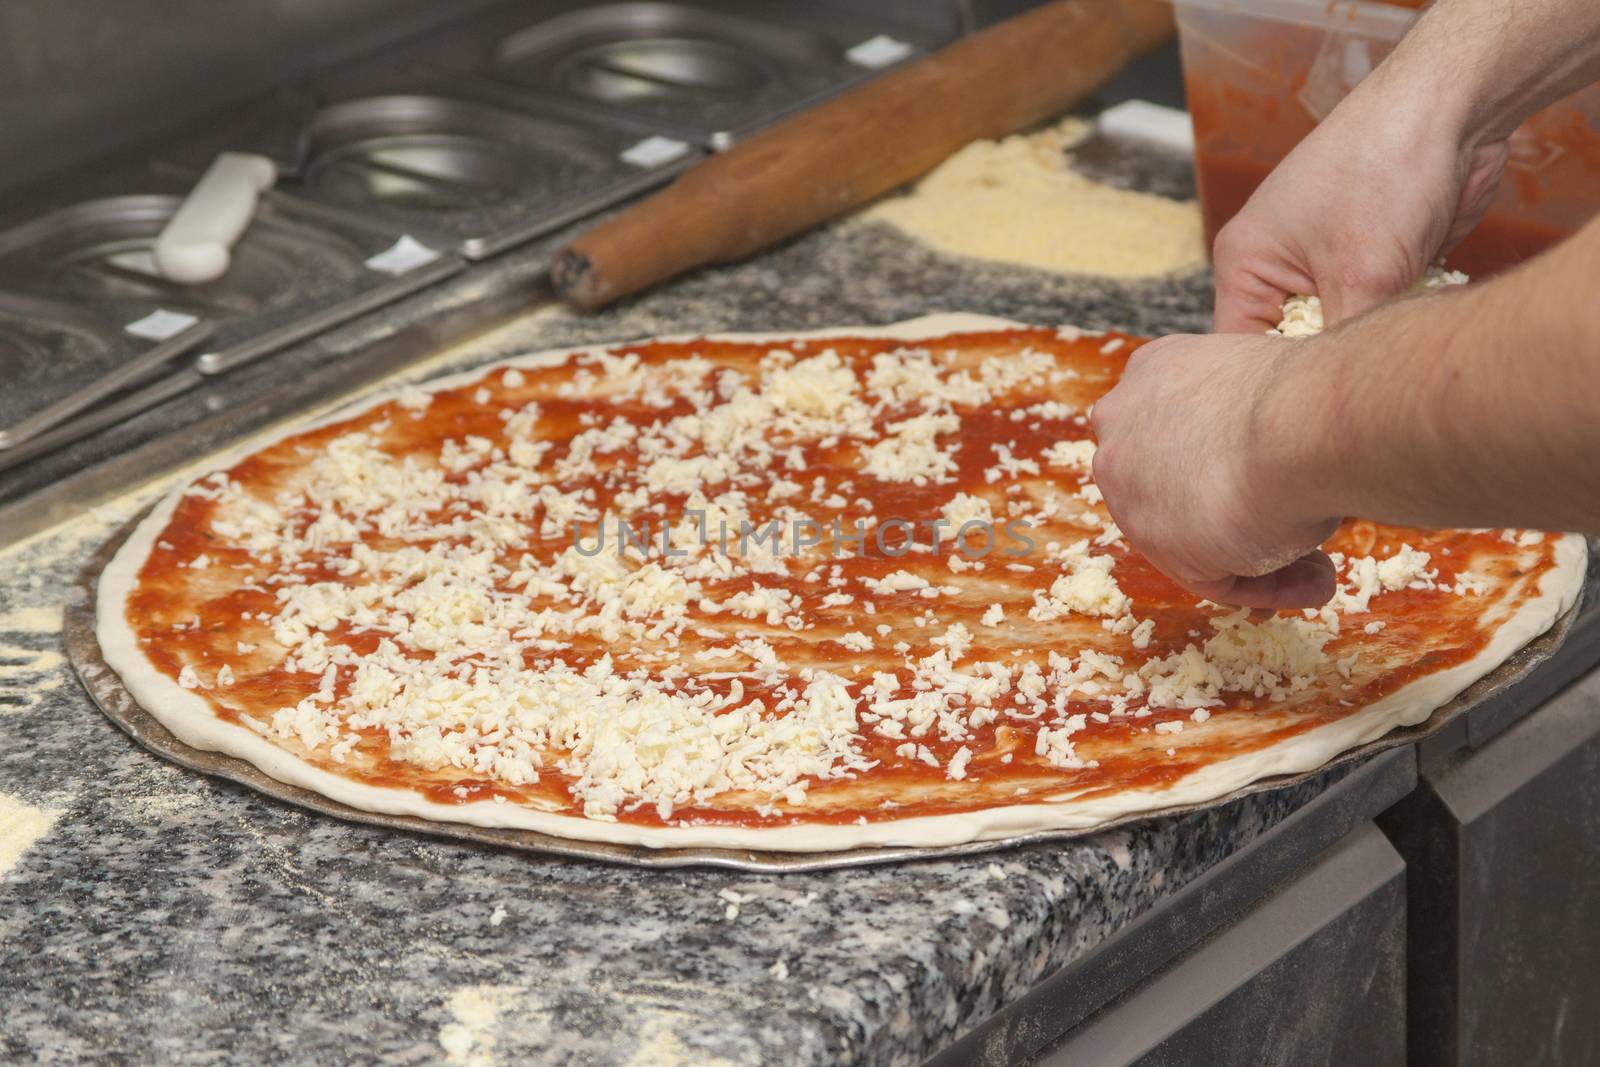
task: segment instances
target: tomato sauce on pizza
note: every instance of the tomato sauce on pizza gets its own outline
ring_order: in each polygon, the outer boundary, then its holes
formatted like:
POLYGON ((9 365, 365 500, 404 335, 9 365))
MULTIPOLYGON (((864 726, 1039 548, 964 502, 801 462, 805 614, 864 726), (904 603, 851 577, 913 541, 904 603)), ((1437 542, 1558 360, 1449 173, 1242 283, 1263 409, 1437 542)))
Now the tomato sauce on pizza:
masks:
MULTIPOLYGON (((1312 761, 1421 717, 1464 685, 1506 627, 1537 614, 1546 627, 1575 591, 1573 541, 1530 531, 1435 531, 1347 521, 1326 546, 1339 566, 1340 592, 1323 610, 1264 616, 1196 600, 1155 571, 1121 535, 1094 487, 1088 408, 1114 384, 1139 338, 986 322, 951 333, 648 341, 525 359, 394 396, 273 441, 182 488, 154 515, 110 609, 138 664, 186 695, 188 718, 202 714, 336 780, 422 799, 431 818, 535 811, 566 826, 630 826, 644 843, 671 843, 677 828, 818 828, 820 847, 894 839, 826 832, 936 818, 955 828, 977 812, 1024 812, 1020 825, 1067 825, 1300 766, 1273 756, 1352 724, 1312 761), (1215 778, 1219 764, 1250 773, 1215 778)), ((134 691, 165 722, 161 699, 134 691)))

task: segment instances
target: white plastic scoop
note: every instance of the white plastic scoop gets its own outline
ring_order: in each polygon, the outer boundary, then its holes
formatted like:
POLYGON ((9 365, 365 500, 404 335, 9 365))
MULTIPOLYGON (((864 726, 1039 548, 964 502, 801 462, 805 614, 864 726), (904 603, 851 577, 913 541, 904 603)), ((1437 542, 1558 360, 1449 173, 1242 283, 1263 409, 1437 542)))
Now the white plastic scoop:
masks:
POLYGON ((218 155, 162 230, 153 248, 153 259, 163 278, 185 285, 201 284, 221 278, 231 263, 231 250, 255 214, 260 194, 272 186, 277 176, 276 164, 262 155, 227 152, 218 155))

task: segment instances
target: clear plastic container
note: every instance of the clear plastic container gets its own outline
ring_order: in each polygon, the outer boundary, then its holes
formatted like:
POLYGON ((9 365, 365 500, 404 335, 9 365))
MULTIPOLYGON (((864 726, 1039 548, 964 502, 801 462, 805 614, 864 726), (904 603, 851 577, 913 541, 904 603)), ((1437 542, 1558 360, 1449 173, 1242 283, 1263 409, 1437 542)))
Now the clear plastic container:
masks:
MULTIPOLYGON (((1418 14, 1401 5, 1346 0, 1175 0, 1188 101, 1194 124, 1199 195, 1209 243, 1271 169, 1366 75, 1388 54, 1418 14)), ((1448 258, 1448 265, 1475 275, 1491 273, 1529 257, 1573 231, 1600 210, 1600 87, 1592 86, 1536 114, 1513 136, 1511 163, 1488 218, 1448 258)))

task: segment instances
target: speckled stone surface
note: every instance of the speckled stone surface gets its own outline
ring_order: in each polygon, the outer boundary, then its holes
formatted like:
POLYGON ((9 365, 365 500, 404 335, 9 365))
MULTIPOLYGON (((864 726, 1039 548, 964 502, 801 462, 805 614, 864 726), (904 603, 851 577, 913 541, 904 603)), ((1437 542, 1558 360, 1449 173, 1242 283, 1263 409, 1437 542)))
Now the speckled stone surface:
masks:
MULTIPOLYGON (((60 654, 59 607, 81 563, 111 530, 115 515, 91 515, 0 555, 0 797, 56 814, 51 830, 0 871, 0 1060, 309 1064, 328 1063, 917 1064, 1067 961, 1076 959, 1318 794, 1320 781, 1066 845, 1033 846, 979 858, 771 878, 712 871, 648 872, 476 848, 316 818, 166 764, 136 748, 88 702, 60 654), (719 891, 740 894, 736 915, 719 891)), ((882 227, 849 224, 806 237, 744 265, 711 271, 597 317, 545 314, 491 335, 454 361, 463 365, 565 343, 690 331, 799 328, 886 322, 936 310, 971 310, 1029 320, 1156 333, 1205 327, 1209 279, 1203 274, 1126 286, 937 256, 882 227)))

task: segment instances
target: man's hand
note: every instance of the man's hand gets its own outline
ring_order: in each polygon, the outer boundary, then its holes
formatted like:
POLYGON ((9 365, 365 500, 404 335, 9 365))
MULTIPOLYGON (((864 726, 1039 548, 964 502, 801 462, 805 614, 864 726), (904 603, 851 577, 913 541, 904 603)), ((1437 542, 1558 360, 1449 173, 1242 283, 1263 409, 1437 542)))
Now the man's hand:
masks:
POLYGON ((1600 76, 1600 4, 1589 0, 1452 0, 1430 5, 1392 54, 1355 88, 1264 182, 1239 215, 1220 231, 1213 251, 1218 293, 1215 327, 1220 332, 1258 332, 1276 323, 1278 307, 1288 294, 1318 295, 1330 325, 1350 319, 1413 285, 1428 265, 1461 241, 1486 213, 1505 167, 1511 133, 1533 112, 1600 76))
POLYGON ((1319 336, 1300 340, 1244 335, 1172 336, 1136 350, 1118 386, 1094 404, 1095 476, 1111 514, 1134 546, 1180 585, 1210 599, 1263 608, 1310 607, 1331 597, 1335 579, 1328 558, 1316 550, 1346 514, 1401 525, 1600 530, 1600 389, 1600 301, 1594 298, 1600 271, 1600 217, 1577 234, 1518 268, 1489 281, 1393 302, 1319 336))
POLYGON ((1312 606, 1332 596, 1334 571, 1318 547, 1345 513, 1405 524, 1600 530, 1600 395, 1593 387, 1600 360, 1600 308, 1592 280, 1600 276, 1600 218, 1560 246, 1486 285, 1369 310, 1412 285, 1435 257, 1466 235, 1490 205, 1516 125, 1539 108, 1600 76, 1600 4, 1586 0, 1452 0, 1430 5, 1393 53, 1286 159, 1218 238, 1214 257, 1218 283, 1217 336, 1165 338, 1135 352, 1121 384, 1095 406, 1095 475, 1112 515, 1138 549, 1164 572, 1197 594, 1257 608, 1312 606), (1286 294, 1320 295, 1332 333, 1294 343, 1254 335, 1276 323, 1286 294))
POLYGON ((1216 331, 1258 333, 1276 324, 1287 294, 1318 294, 1329 325, 1354 317, 1413 286, 1431 263, 1454 247, 1484 216, 1496 192, 1509 152, 1505 139, 1479 145, 1466 144, 1427 110, 1429 100, 1398 99, 1379 80, 1345 101, 1270 174, 1245 206, 1218 234, 1214 249, 1217 294, 1216 331))
POLYGON ((1116 523, 1155 566, 1193 593, 1214 600, 1268 609, 1317 606, 1330 599, 1336 586, 1332 563, 1317 547, 1336 529, 1339 517, 1303 512, 1294 489, 1274 467, 1273 449, 1261 433, 1260 402, 1270 384, 1295 360, 1315 356, 1316 343, 1260 336, 1171 336, 1144 346, 1133 355, 1118 386, 1094 405, 1092 419, 1099 442, 1093 473, 1116 523))

